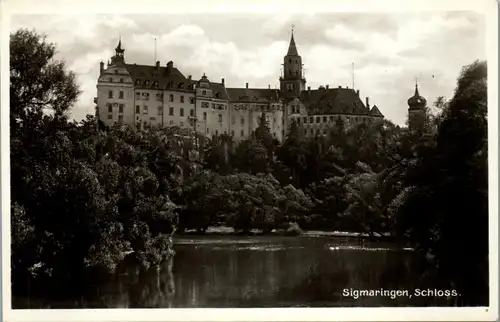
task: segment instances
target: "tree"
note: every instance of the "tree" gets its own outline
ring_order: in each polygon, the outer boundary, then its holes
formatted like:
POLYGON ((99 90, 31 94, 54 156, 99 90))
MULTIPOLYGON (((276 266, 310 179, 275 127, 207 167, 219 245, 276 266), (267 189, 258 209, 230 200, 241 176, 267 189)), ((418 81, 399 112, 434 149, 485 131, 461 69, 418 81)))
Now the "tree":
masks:
POLYGON ((398 211, 398 230, 418 251, 442 286, 456 288, 461 295, 459 305, 488 305, 488 179, 487 166, 487 80, 486 62, 476 62, 463 69, 458 81, 454 96, 450 101, 439 124, 435 144, 422 147, 405 177, 405 184, 398 211))

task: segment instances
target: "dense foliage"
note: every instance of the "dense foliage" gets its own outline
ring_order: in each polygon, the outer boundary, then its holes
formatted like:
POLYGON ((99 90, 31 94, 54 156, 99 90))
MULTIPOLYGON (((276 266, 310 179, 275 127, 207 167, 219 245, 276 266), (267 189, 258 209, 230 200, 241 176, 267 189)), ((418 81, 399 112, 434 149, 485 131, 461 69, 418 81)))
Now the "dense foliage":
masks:
POLYGON ((488 212, 486 66, 485 62, 476 62, 462 70, 454 97, 448 101, 440 97, 428 112, 425 127, 411 131, 386 121, 350 125, 339 122, 325 136, 305 137, 299 125, 292 123, 285 139, 281 144, 271 134, 264 114, 260 120, 260 125, 248 139, 236 143, 227 134, 209 139, 177 128, 137 130, 120 125, 99 129, 93 116, 79 122, 70 122, 66 115, 79 93, 73 74, 66 71, 64 63, 54 61, 55 47, 33 32, 21 30, 11 35, 11 187, 12 265, 14 282, 25 281, 28 277, 73 279, 91 268, 113 272, 130 251, 143 268, 158 264, 172 255, 170 236, 176 231, 196 230, 202 234, 211 226, 230 226, 243 235, 255 232, 270 233, 275 230, 288 234, 300 234, 303 229, 339 230, 365 233, 372 238, 388 239, 413 247, 422 260, 423 277, 439 280, 443 287, 454 287, 462 293, 461 304, 485 304, 488 291, 488 212))

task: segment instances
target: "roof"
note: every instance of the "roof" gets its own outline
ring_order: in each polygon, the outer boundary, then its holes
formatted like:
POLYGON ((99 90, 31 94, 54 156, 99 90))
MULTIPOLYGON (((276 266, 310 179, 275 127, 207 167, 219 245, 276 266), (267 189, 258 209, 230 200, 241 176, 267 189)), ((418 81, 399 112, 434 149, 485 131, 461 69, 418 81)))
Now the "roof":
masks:
POLYGON ((229 96, 227 91, 225 87, 222 83, 218 83, 210 82, 210 89, 212 90, 213 96, 214 98, 217 92, 220 96, 219 95, 218 99, 225 100, 229 100, 229 96))
POLYGON ((418 89, 418 85, 415 85, 415 92, 413 96, 408 99, 408 102, 407 102, 411 109, 411 107, 414 107, 418 108, 421 106, 425 106, 426 104, 426 99, 419 94, 418 89))
POLYGON ((191 80, 189 80, 176 68, 169 64, 167 67, 162 66, 158 67, 154 65, 153 66, 132 64, 126 64, 125 67, 129 73, 137 87, 146 88, 156 88, 163 89, 167 88, 188 89, 188 85, 196 82, 191 80))
POLYGON ((280 98, 279 95, 279 91, 276 89, 272 89, 242 88, 227 88, 227 92, 231 101, 234 102, 259 102, 263 103, 278 102, 280 98))
POLYGON ((296 46, 293 35, 293 32, 291 38, 288 51, 287 56, 298 56, 298 52, 296 46))
POLYGON ((346 88, 334 88, 330 89, 322 88, 324 89, 310 90, 306 90, 301 93, 300 100, 304 105, 310 115, 335 114, 347 114, 370 115, 369 109, 365 106, 355 90, 346 88))
POLYGON ((380 111, 376 105, 374 105, 370 111, 370 115, 380 117, 384 117, 384 116, 380 111))

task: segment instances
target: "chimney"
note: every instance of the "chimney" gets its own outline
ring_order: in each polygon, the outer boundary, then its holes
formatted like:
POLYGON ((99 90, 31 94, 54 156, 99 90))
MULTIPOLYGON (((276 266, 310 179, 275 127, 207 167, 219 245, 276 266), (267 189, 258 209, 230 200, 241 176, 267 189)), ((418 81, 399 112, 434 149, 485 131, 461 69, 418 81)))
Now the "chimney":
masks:
POLYGON ((246 89, 248 89, 248 85, 250 84, 246 83, 246 89))
POLYGON ((339 89, 343 88, 341 87, 343 86, 338 86, 339 89))
POLYGON ((359 98, 360 92, 359 90, 358 90, 356 90, 356 93, 359 98))
POLYGON ((160 67, 160 61, 156 61, 156 68, 159 69, 160 67))
POLYGON ((326 85, 326 89, 329 89, 329 85, 326 85))
POLYGON ((101 61, 100 64, 100 75, 102 75, 104 70, 104 62, 101 61))
POLYGON ((173 67, 173 62, 171 61, 170 60, 167 64, 167 72, 169 75, 172 71, 173 67))
POLYGON ((225 82, 225 79, 223 78, 222 77, 221 82, 224 86, 225 82))
POLYGON ((312 87, 308 86, 308 95, 310 98, 311 94, 311 88, 312 87))
POLYGON ((369 108, 370 108, 369 101, 369 97, 366 97, 366 107, 369 108))
POLYGON ((192 75, 188 75, 188 80, 192 80, 192 75))
POLYGON ((268 89, 271 89, 270 84, 268 85, 268 89))
POLYGON ((346 88, 347 89, 349 89, 348 85, 346 88))

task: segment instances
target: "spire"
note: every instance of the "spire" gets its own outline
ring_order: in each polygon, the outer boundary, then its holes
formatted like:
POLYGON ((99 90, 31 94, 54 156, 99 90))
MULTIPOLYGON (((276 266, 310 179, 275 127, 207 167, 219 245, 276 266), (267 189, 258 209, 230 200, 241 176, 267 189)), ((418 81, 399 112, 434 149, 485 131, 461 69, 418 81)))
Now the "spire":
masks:
POLYGON ((298 56, 298 53, 294 39, 293 33, 294 29, 294 27, 296 26, 292 25, 292 31, 290 43, 287 55, 290 56, 298 56))
POLYGON ((118 45, 115 49, 116 52, 119 53, 123 53, 124 51, 124 49, 122 47, 121 40, 121 36, 120 36, 118 45))

